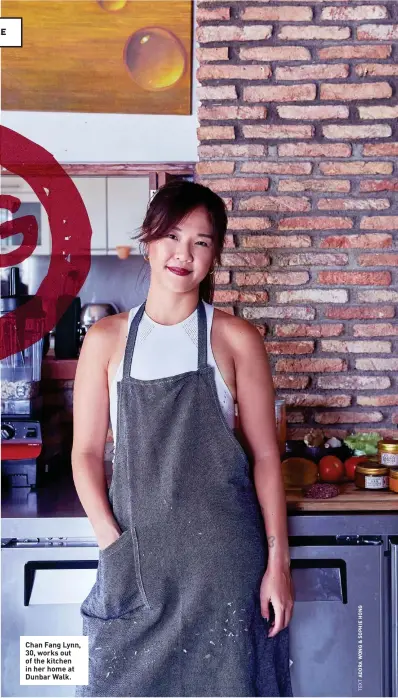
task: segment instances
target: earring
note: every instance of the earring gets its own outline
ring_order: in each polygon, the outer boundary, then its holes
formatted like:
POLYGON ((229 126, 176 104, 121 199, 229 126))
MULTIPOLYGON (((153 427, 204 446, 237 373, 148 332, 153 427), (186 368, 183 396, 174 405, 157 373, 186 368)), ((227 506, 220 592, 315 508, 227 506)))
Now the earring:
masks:
POLYGON ((146 262, 149 262, 149 258, 148 256, 144 254, 143 257, 146 262))

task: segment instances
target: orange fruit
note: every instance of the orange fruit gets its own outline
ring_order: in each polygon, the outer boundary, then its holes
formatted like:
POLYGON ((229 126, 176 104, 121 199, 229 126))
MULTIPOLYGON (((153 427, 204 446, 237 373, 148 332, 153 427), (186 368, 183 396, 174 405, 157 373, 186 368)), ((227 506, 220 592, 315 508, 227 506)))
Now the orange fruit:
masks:
POLYGON ((285 485, 285 489, 301 488, 307 485, 310 485, 316 482, 318 478, 318 468, 316 464, 308 459, 297 457, 289 457, 282 462, 282 471, 285 485))

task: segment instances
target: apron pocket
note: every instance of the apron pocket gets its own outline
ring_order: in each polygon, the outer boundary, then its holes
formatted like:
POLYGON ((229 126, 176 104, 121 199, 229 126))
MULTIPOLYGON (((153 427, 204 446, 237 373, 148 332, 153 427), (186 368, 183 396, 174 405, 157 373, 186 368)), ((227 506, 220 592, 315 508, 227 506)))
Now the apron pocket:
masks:
POLYGON ((131 613, 142 607, 150 608, 142 583, 138 544, 136 529, 133 527, 124 531, 117 539, 104 549, 99 551, 99 558, 96 581, 88 596, 81 605, 81 611, 83 615, 92 616, 106 620, 114 619, 131 613))

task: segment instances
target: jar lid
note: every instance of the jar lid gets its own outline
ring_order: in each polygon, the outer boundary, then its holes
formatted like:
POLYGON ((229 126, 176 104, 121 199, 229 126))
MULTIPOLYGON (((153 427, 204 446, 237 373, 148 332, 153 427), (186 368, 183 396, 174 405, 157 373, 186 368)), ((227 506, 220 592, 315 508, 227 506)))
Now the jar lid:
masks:
POLYGON ((389 477, 398 480, 398 469, 390 468, 389 471, 389 477))
POLYGON ((398 440, 396 439, 385 438, 385 439, 379 441, 378 444, 378 450, 381 451, 387 452, 389 453, 398 454, 398 440))
POLYGON ((378 464, 371 461, 365 461, 357 464, 355 469, 355 473, 361 473, 367 475, 384 475, 388 473, 388 466, 381 466, 378 464))

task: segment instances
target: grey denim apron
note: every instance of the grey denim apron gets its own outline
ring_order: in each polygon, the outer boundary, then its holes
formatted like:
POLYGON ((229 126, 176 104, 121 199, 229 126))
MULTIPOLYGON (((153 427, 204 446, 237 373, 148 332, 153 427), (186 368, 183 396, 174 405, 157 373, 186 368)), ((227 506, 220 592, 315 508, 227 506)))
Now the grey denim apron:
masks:
POLYGON ((272 638, 267 637, 268 622, 261 616, 259 590, 267 562, 267 545, 263 521, 247 456, 224 417, 217 394, 213 367, 207 364, 207 320, 204 305, 200 300, 197 307, 198 327, 198 369, 161 379, 141 380, 131 377, 131 363, 139 324, 145 308, 144 302, 131 322, 124 359, 123 378, 117 385, 117 439, 113 475, 108 495, 111 507, 122 532, 120 537, 100 552, 96 581, 82 605, 83 633, 89 637, 89 685, 77 687, 75 696, 291 696, 287 627, 272 638))

